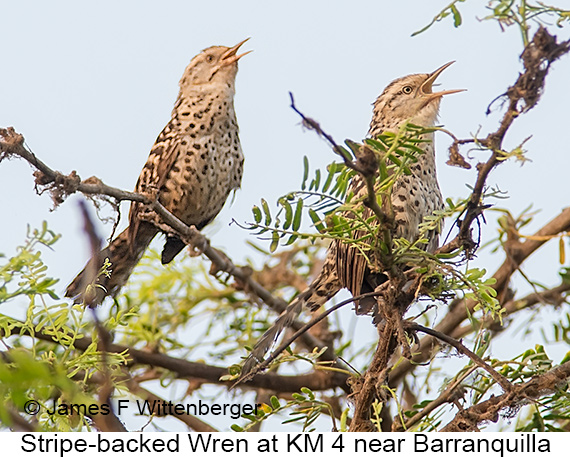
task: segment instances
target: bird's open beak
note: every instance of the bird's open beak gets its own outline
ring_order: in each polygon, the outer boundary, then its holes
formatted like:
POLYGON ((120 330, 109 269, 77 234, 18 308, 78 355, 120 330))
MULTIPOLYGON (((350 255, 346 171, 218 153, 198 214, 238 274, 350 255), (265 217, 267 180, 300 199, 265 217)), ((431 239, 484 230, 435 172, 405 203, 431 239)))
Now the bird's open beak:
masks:
POLYGON ((456 61, 452 61, 447 63, 440 67, 429 75, 428 79, 422 84, 420 90, 424 95, 428 95, 430 99, 438 98, 444 95, 456 93, 461 92, 467 90, 465 89, 448 90, 432 93, 432 86, 435 81, 443 71, 456 61))
POLYGON ((247 38, 234 46, 229 49, 222 57, 222 61, 225 65, 229 65, 233 63, 238 61, 239 59, 253 51, 248 51, 244 53, 237 55, 238 50, 244 43, 251 38, 247 38))

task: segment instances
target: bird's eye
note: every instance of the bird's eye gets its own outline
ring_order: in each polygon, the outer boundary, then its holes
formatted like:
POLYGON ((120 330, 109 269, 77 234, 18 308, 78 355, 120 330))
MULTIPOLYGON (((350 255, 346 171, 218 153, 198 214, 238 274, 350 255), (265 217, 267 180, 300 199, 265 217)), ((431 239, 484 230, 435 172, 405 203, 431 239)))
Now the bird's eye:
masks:
POLYGON ((214 61, 214 56, 212 55, 207 55, 206 60, 209 64, 210 63, 214 61))
POLYGON ((410 86, 404 86, 402 90, 404 94, 411 94, 413 92, 413 88, 410 86))

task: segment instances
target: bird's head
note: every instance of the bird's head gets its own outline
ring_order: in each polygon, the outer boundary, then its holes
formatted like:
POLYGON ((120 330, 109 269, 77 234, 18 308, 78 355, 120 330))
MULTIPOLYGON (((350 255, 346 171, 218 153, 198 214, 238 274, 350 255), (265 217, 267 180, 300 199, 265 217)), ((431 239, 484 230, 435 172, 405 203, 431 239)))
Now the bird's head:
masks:
POLYGON ((408 120, 417 125, 430 126, 435 124, 442 96, 463 91, 463 89, 433 92, 433 84, 442 72, 454 62, 452 61, 442 66, 430 74, 413 74, 395 80, 387 86, 383 92, 374 103, 374 111, 373 124, 382 124, 386 130, 396 128, 401 122, 408 120))
POLYGON ((238 67, 237 63, 240 58, 252 51, 249 51, 238 55, 236 51, 250 38, 248 38, 232 47, 218 46, 213 46, 204 50, 193 58, 185 70, 184 74, 180 81, 180 86, 183 91, 185 87, 213 84, 226 84, 233 88, 238 67))

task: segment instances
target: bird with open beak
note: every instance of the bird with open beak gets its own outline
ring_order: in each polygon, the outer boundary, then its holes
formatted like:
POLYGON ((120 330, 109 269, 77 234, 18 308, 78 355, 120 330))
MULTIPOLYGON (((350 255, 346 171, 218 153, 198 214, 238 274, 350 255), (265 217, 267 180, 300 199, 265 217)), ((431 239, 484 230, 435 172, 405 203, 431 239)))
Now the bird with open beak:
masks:
MULTIPOLYGON (((260 339, 244 364, 241 379, 247 379, 248 375, 256 366, 283 329, 289 326, 305 306, 315 312, 343 288, 348 289, 354 297, 373 291, 388 279, 378 258, 378 254, 373 247, 363 254, 364 247, 334 239, 329 247, 326 258, 319 274, 309 287, 292 301, 260 339)), ((434 211, 443 209, 443 201, 436 174, 433 132, 422 134, 423 141, 420 145, 423 153, 418 155, 417 161, 409 166, 411 174, 403 173, 393 183, 390 196, 393 219, 391 230, 392 238, 404 238, 413 244, 421 236, 419 227, 425 217, 433 215, 434 211)), ((397 132, 404 123, 408 122, 423 127, 432 127, 436 121, 442 96, 455 93, 462 90, 446 90, 433 93, 433 84, 443 71, 454 62, 450 62, 428 74, 412 74, 395 80, 389 84, 375 101, 368 136, 372 138, 387 132, 397 132)), ((350 191, 354 196, 353 201, 362 203, 368 191, 363 177, 357 173, 350 183, 350 191)), ((355 308, 357 314, 372 314, 376 304, 376 297, 368 297, 357 301, 355 308)), ((440 227, 423 235, 428 242, 419 246, 432 253, 438 246, 440 227)), ((360 219, 368 221, 374 220, 372 210, 364 207, 360 219)), ((365 236, 363 231, 356 230, 351 234, 355 240, 365 236)), ((343 216, 347 219, 354 218, 354 212, 347 211, 343 216)), ((371 224, 380 224, 378 219, 371 224)))

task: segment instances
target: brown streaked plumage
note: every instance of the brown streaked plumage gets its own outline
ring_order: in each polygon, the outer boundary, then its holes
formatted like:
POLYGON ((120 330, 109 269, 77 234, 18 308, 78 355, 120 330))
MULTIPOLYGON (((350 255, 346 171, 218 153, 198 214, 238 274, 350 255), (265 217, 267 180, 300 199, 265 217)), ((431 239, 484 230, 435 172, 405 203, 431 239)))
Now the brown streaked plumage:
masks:
MULTIPOLYGON (((159 200, 162 205, 185 223, 201 229, 214 219, 222 208, 231 191, 240 186, 243 169, 243 156, 239 139, 237 121, 234 108, 235 80, 238 68, 237 62, 244 55, 236 53, 245 40, 232 47, 214 46, 206 49, 192 59, 181 78, 179 94, 172 112, 172 118, 159 135, 140 174, 134 191, 159 200)), ((100 253, 96 269, 89 269, 98 271, 104 259, 109 257, 112 272, 110 278, 100 277, 97 283, 103 287, 89 288, 93 291, 88 298, 83 295, 93 278, 87 278, 86 268, 73 280, 66 290, 66 296, 74 298, 77 303, 83 299, 92 306, 99 304, 106 295, 115 295, 125 283, 150 242, 159 231, 160 218, 141 203, 132 203, 129 217, 129 226, 100 253)), ((162 254, 162 264, 168 263, 184 248, 184 244, 174 233, 168 233, 162 254)))
MULTIPOLYGON (((318 276, 307 289, 297 296, 261 338, 244 364, 242 371, 243 377, 259 363, 282 330, 290 325, 305 305, 314 312, 343 288, 347 288, 354 296, 373 291, 387 279, 383 273, 371 270, 367 261, 355 248, 336 240, 329 247, 325 261, 318 276)), ((375 137, 384 132, 396 132, 405 121, 424 127, 434 126, 437 118, 441 97, 459 91, 455 90, 432 92, 432 85, 436 79, 452 62, 429 74, 414 74, 397 79, 388 85, 375 102, 368 137, 375 137)), ((413 243, 419 236, 419 224, 436 210, 443 209, 443 201, 436 175, 433 136, 432 132, 424 138, 430 141, 422 144, 424 152, 411 167, 411 176, 403 175, 395 183, 392 190, 391 201, 394 214, 394 236, 406 238, 413 243)), ((365 196, 366 186, 358 174, 351 183, 351 189, 356 198, 365 196)), ((360 300, 356 308, 357 314, 365 314, 371 311, 375 298, 360 300)), ((433 252, 438 246, 438 231, 428 234, 429 241, 425 249, 433 252)), ((370 210, 366 208, 363 218, 371 215, 370 210)))

